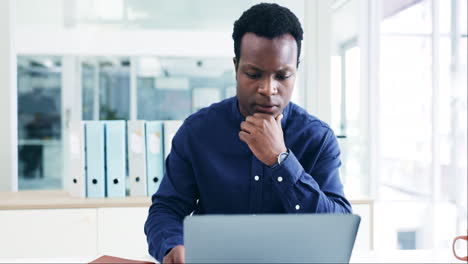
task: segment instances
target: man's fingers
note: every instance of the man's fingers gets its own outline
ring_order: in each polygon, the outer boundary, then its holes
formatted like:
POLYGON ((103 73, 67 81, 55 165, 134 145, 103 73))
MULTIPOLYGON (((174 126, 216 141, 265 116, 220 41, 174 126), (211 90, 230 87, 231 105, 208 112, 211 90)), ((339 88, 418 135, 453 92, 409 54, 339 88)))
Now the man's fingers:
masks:
POLYGON ((252 115, 255 117, 265 119, 271 119, 272 117, 272 115, 271 114, 259 113, 257 112, 252 115))
POLYGON ((245 122, 241 122, 241 130, 246 132, 250 134, 252 134, 255 130, 255 126, 251 123, 247 122, 243 121, 245 122))
POLYGON ((173 263, 172 258, 172 254, 170 254, 166 255, 163 259, 163 264, 171 264, 173 263))
POLYGON ((173 257, 174 263, 180 264, 184 264, 185 262, 185 256, 184 252, 185 252, 183 249, 177 252, 179 254, 175 254, 174 259, 173 257))
POLYGON ((248 144, 249 140, 249 135, 248 133, 244 131, 240 131, 239 133, 239 137, 241 140, 242 141, 248 144))
POLYGON ((281 122, 283 118, 283 114, 280 114, 280 115, 276 117, 276 120, 279 126, 281 127, 281 122))
POLYGON ((255 125, 259 124, 260 121, 261 123, 261 119, 259 117, 255 117, 255 115, 253 116, 247 116, 245 120, 245 122, 251 123, 251 124, 255 125))
POLYGON ((255 113, 254 115, 246 117, 245 122, 251 123, 252 124, 256 126, 263 126, 267 121, 267 123, 275 120, 275 119, 272 115, 261 113, 255 113))
POLYGON ((185 261, 185 250, 184 246, 180 245, 171 249, 171 250, 163 259, 163 264, 167 264, 184 263, 185 261))

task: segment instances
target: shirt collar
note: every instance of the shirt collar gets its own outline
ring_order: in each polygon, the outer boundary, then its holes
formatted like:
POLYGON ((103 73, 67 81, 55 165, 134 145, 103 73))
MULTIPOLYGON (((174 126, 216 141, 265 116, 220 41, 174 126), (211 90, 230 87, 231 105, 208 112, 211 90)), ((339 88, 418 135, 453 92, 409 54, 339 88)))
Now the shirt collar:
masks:
MULTIPOLYGON (((240 123, 245 120, 244 116, 240 113, 240 111, 238 107, 238 100, 236 96, 235 96, 231 98, 232 110, 233 115, 235 120, 236 121, 240 123)), ((291 103, 288 103, 288 104, 283 111, 283 118, 281 122, 282 124, 283 129, 285 128, 290 111, 291 107, 291 103)))

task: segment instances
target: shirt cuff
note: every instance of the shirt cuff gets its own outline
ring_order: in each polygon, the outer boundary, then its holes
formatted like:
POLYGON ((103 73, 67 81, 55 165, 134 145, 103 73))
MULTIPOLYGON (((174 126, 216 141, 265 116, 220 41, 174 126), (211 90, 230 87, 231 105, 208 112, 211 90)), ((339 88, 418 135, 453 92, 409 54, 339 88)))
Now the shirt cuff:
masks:
POLYGON ((301 176, 303 170, 302 166, 294 154, 289 148, 288 150, 289 154, 285 160, 280 165, 276 164, 277 166, 272 166, 272 176, 274 181, 286 183, 288 185, 295 185, 301 176))
POLYGON ((296 189, 297 191, 296 184, 304 172, 304 170, 302 166, 294 154, 290 149, 289 151, 289 155, 280 165, 275 168, 271 170, 271 174, 272 180, 277 188, 279 192, 285 207, 288 213, 299 213, 303 212, 303 206, 297 196, 296 189))

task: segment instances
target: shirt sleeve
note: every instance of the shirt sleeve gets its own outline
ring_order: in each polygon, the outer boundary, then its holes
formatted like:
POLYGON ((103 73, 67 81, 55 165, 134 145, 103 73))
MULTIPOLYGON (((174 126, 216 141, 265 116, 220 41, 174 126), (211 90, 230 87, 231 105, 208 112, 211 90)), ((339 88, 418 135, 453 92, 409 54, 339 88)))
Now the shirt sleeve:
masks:
POLYGON ((319 146, 319 151, 313 165, 310 171, 305 171, 303 167, 292 151, 290 150, 287 158, 278 166, 271 168, 271 173, 275 187, 285 208, 288 213, 352 213, 350 202, 345 198, 342 185, 339 174, 339 168, 341 165, 340 156, 340 152, 337 140, 330 128, 329 128, 319 146))
POLYGON ((166 170, 160 186, 158 190, 152 197, 152 204, 150 207, 148 217, 145 224, 144 230, 147 237, 148 247, 149 253, 161 263, 164 257, 170 249, 178 245, 183 245, 183 219, 195 209, 197 199, 199 195, 193 172, 192 167, 188 159, 188 134, 186 130, 187 123, 184 123, 173 138, 171 151, 166 160, 166 170))

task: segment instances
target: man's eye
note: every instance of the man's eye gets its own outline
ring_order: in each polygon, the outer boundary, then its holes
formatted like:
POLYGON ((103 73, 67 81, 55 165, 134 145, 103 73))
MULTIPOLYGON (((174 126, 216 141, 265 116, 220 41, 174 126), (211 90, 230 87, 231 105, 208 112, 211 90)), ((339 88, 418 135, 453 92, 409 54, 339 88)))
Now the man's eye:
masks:
POLYGON ((253 74, 245 72, 245 73, 248 77, 252 79, 256 79, 260 77, 260 74, 253 74))
POLYGON ((285 80, 291 77, 291 75, 277 75, 277 79, 281 80, 285 80))

